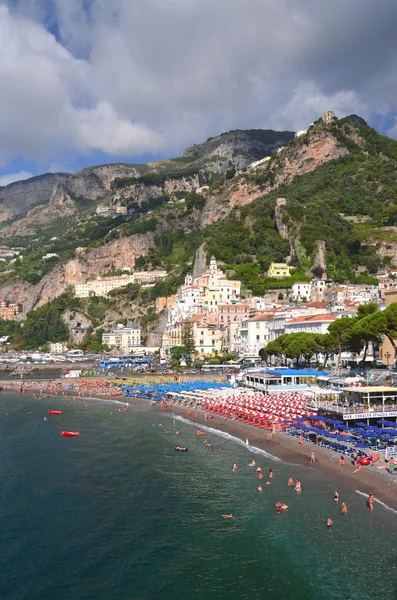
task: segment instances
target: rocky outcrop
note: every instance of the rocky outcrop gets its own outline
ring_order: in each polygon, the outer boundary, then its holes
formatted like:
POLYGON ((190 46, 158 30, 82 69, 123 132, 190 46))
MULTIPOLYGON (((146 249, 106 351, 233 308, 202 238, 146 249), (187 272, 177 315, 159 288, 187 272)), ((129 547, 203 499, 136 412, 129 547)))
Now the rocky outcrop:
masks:
POLYGON ((9 283, 0 287, 0 296, 23 303, 25 312, 41 305, 60 295, 77 284, 96 277, 101 276, 110 271, 134 266, 136 258, 147 255, 153 244, 153 234, 147 233, 122 238, 82 254, 75 258, 57 266, 36 285, 32 286, 18 282, 14 284, 9 283))
POLYGON ((326 246, 324 241, 319 240, 317 243, 317 249, 315 258, 311 272, 312 274, 314 269, 320 268, 323 272, 320 278, 322 279, 326 279, 327 275, 325 257, 326 246))
POLYGON ((193 277, 197 277, 199 274, 203 273, 206 269, 207 263, 207 259, 205 249, 205 245, 203 242, 196 251, 193 270, 193 277))
POLYGON ((35 206, 45 204, 49 202, 55 188, 62 182, 66 180, 71 175, 64 173, 50 173, 39 176, 30 178, 26 180, 15 182, 0 188, 0 222, 8 220, 20 215, 35 206))

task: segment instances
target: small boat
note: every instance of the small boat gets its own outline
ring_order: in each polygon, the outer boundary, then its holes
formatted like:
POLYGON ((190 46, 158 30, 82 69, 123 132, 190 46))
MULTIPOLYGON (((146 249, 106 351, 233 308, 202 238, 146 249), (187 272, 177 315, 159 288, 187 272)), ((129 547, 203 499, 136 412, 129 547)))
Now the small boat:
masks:
POLYGON ((184 447, 179 447, 179 446, 175 448, 175 451, 180 452, 187 452, 188 450, 188 448, 184 447))
POLYGON ((66 437, 75 437, 80 435, 80 432, 65 431, 61 431, 60 435, 66 437))
POLYGON ((57 415, 62 414, 62 411, 58 410, 53 410, 49 409, 48 412, 48 414, 53 415, 57 415))
POLYGON ((376 462, 380 459, 380 454, 371 454, 358 459, 358 463, 364 466, 367 466, 372 464, 376 462))

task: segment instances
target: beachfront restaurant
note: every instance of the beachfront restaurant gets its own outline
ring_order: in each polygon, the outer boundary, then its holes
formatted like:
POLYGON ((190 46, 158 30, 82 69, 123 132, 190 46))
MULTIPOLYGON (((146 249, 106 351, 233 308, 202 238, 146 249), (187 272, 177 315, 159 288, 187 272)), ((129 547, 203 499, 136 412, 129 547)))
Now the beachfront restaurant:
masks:
POLYGON ((304 390, 309 388, 309 383, 315 380, 318 376, 320 372, 309 369, 285 369, 265 370, 267 369, 250 370, 246 373, 245 382, 245 386, 264 392, 269 392, 295 390, 304 390))
POLYGON ((369 424, 372 419, 397 419, 397 388, 385 386, 367 386, 365 387, 352 387, 345 390, 346 396, 347 406, 339 407, 338 412, 343 411, 343 420, 347 421, 358 420, 364 420, 369 424))

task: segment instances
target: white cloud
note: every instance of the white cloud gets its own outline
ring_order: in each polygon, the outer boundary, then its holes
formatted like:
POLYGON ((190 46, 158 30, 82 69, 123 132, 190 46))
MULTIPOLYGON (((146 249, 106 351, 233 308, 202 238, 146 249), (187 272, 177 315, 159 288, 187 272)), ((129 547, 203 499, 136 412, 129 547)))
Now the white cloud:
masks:
POLYGON ((304 128, 324 110, 331 109, 341 116, 355 111, 370 120, 376 113, 397 113, 397 58, 394 25, 397 17, 397 2, 382 0, 374 11, 373 0, 304 0, 144 0, 9 0, 10 11, 0 1, 0 77, 3 85, 0 100, 0 165, 16 154, 35 160, 68 161, 64 154, 83 153, 98 150, 115 155, 133 155, 148 152, 176 152, 182 147, 228 129, 251 127, 304 128), (57 30, 58 40, 47 31, 57 30))
POLYGON ((6 186, 14 182, 28 179, 34 176, 33 175, 33 174, 29 172, 23 170, 17 173, 9 174, 0 176, 0 186, 6 186))

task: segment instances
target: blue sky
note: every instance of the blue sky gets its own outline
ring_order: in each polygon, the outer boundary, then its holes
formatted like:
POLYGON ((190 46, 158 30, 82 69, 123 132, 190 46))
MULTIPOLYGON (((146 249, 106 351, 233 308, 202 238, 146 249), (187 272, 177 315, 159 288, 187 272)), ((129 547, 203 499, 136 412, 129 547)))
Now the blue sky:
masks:
POLYGON ((3 85, 0 100, 0 184, 48 171, 77 171, 85 166, 113 162, 141 162, 178 155, 183 148, 229 129, 264 128, 297 130, 305 128, 325 110, 333 109, 339 117, 356 112, 382 133, 397 138, 397 47, 394 25, 397 21, 397 3, 390 0, 378 0, 375 13, 373 0, 307 0, 299 3, 294 0, 74 0, 0 0, 0 77, 3 85))

